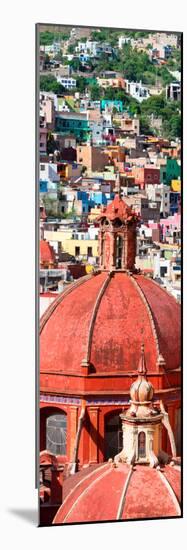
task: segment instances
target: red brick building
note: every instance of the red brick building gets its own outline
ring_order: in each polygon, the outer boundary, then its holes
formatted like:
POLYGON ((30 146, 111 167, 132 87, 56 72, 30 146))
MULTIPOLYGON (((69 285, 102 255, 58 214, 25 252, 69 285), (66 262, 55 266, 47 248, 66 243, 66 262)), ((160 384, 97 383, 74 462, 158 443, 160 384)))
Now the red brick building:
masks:
POLYGON ((147 166, 143 167, 133 167, 132 172, 133 177, 134 175, 135 181, 135 185, 139 185, 141 189, 145 189, 145 185, 150 184, 159 184, 160 182, 160 169, 153 166, 147 166))

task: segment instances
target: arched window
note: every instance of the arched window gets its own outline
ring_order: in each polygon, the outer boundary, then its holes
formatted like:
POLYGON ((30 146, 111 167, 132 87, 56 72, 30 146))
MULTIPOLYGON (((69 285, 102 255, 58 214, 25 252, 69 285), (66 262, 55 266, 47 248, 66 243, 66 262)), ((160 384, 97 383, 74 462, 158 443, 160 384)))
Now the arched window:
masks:
POLYGON ((121 422, 119 414, 115 415, 113 415, 105 420, 105 460, 112 458, 121 451, 123 446, 122 441, 122 433, 121 422))
POLYGON ((118 228, 122 226, 122 223, 120 219, 118 218, 116 218, 113 222, 113 226, 116 228, 118 228))
POLYGON ((138 458, 143 458, 146 456, 146 452, 145 441, 146 443, 145 433, 142 431, 141 431, 138 436, 138 458))
POLYGON ((122 253, 123 241, 121 236, 117 236, 116 241, 116 267, 117 269, 121 269, 122 265, 122 253))
POLYGON ((66 455, 66 450, 67 428, 67 416, 64 412, 64 414, 55 414, 48 417, 46 423, 46 449, 52 453, 56 455, 66 455))

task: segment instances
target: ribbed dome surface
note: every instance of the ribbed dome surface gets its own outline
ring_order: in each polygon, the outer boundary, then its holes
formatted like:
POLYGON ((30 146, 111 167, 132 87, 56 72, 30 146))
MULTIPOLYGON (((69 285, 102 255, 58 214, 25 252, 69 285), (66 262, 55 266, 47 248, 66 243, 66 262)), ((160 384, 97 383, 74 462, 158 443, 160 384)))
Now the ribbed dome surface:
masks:
POLYGON ((54 524, 61 523, 72 523, 126 519, 170 517, 181 516, 180 505, 180 491, 181 487, 180 476, 180 471, 169 465, 159 471, 144 465, 136 465, 134 470, 131 470, 129 466, 125 464, 119 464, 117 468, 107 463, 95 469, 94 471, 85 473, 81 480, 76 482, 76 475, 75 473, 74 487, 65 498, 64 502, 58 511, 53 521, 54 524))
POLYGON ((81 364, 86 358, 93 367, 93 372, 103 373, 108 372, 127 372, 136 370, 139 359, 140 348, 143 340, 146 350, 146 360, 149 372, 156 372, 156 364, 159 354, 163 354, 167 369, 174 369, 180 367, 180 307, 174 298, 152 281, 141 275, 129 275, 124 272, 114 272, 112 277, 107 271, 81 278, 58 297, 44 314, 41 320, 40 351, 40 368, 46 372, 71 372, 82 373, 82 368, 81 364))

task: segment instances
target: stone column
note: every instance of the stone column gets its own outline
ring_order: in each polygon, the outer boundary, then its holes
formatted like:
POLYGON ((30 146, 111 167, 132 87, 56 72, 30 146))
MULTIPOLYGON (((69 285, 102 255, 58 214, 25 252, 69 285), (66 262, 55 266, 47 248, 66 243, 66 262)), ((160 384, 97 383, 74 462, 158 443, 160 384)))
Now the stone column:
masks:
POLYGON ((103 263, 103 234, 100 230, 98 240, 98 249, 99 259, 100 267, 102 267, 103 263))
POLYGON ((125 269, 127 268, 127 262, 128 246, 128 240, 127 229, 127 225, 125 228, 123 239, 123 245, 122 262, 122 268, 125 269))
POLYGON ((121 265, 122 269, 125 269, 126 255, 126 238, 124 233, 122 236, 121 234, 123 245, 122 252, 121 265))
POLYGON ((95 406, 89 408, 90 427, 90 431, 89 452, 89 463, 93 464, 98 462, 98 435, 99 437, 98 430, 98 423, 99 411, 99 407, 95 406))
MULTIPOLYGON (((169 421, 173 432, 174 434, 175 428, 175 414, 174 403, 170 404, 168 402, 168 413, 169 421)), ((170 443, 168 433, 167 436, 167 452, 168 454, 172 454, 171 444, 170 443)))
POLYGON ((111 232, 110 237, 110 244, 111 242, 110 249, 110 264, 111 268, 115 268, 116 257, 115 242, 115 237, 114 233, 111 232))
POLYGON ((69 446, 69 452, 70 462, 72 461, 73 457, 75 442, 76 435, 77 431, 78 413, 78 407, 76 406, 71 406, 70 411, 70 427, 69 446))

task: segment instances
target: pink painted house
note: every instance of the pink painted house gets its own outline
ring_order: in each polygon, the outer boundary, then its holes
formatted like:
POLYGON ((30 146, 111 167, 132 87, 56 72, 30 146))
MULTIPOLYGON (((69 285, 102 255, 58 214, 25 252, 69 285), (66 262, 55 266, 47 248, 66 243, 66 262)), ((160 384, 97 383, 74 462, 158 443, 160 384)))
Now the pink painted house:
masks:
POLYGON ((180 213, 176 213, 172 216, 167 217, 169 218, 164 218, 160 220, 161 227, 162 231, 162 235, 163 241, 166 241, 171 238, 175 239, 176 238, 180 237, 181 223, 181 215, 180 213))

